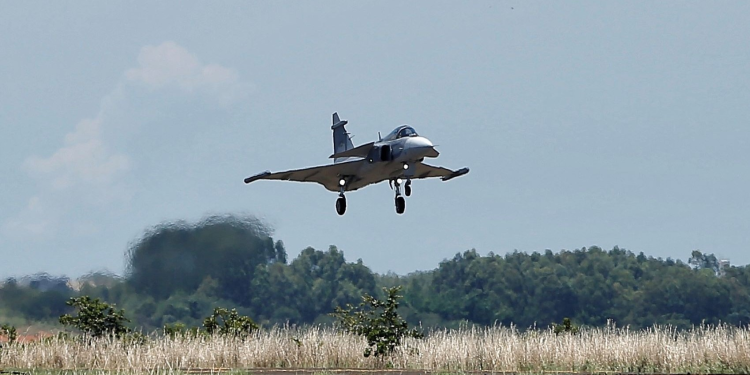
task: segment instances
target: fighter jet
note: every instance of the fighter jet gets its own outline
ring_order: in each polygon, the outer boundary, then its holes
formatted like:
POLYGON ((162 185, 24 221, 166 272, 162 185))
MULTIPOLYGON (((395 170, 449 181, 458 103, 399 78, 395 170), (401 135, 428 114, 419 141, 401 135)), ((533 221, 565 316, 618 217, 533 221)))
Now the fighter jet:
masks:
POLYGON ((350 135, 344 127, 349 121, 339 119, 338 113, 332 113, 334 153, 328 157, 333 159, 334 164, 273 173, 266 171, 244 179, 245 184, 258 180, 285 180, 301 182, 315 182, 324 186, 327 190, 340 193, 336 203, 336 210, 339 215, 344 215, 346 208, 345 192, 354 191, 369 185, 388 180, 392 190, 395 188, 395 207, 398 214, 405 212, 405 200, 401 193, 402 183, 404 192, 407 197, 412 193, 411 183, 413 179, 420 179, 438 177, 445 181, 461 176, 469 172, 467 167, 455 171, 445 168, 428 165, 423 162, 425 158, 436 158, 439 154, 431 141, 420 135, 410 125, 401 125, 383 138, 378 132, 378 141, 354 147, 350 135))

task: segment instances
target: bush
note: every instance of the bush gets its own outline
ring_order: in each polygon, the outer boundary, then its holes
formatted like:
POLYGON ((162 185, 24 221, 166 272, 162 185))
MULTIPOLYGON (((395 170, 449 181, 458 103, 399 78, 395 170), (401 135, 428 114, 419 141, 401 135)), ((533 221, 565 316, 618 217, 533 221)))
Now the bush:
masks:
POLYGON ((579 327, 572 323, 571 319, 564 317, 562 324, 553 323, 552 326, 555 334, 558 335, 562 333, 577 334, 579 333, 579 327))
POLYGON ((203 326, 209 335, 218 334, 224 336, 245 337, 258 329, 258 325, 249 317, 239 315, 236 309, 229 310, 228 309, 216 307, 212 315, 204 319, 203 326))
POLYGON ((118 339, 130 331, 124 324, 130 321, 124 317, 124 310, 115 310, 114 306, 99 300, 98 298, 92 299, 88 296, 84 296, 76 298, 71 298, 66 304, 73 307, 79 312, 74 316, 67 314, 60 316, 59 320, 61 324, 73 327, 92 337, 101 337, 110 334, 114 334, 118 339))
POLYGON ((362 296, 362 301, 356 309, 351 304, 347 304, 347 308, 336 307, 334 313, 330 314, 336 318, 341 326, 347 331, 355 334, 364 336, 367 340, 369 347, 364 351, 364 356, 368 357, 374 353, 375 357, 391 354, 402 342, 403 338, 407 337, 422 338, 423 334, 415 329, 409 329, 406 321, 399 316, 397 309, 399 305, 398 300, 403 297, 397 294, 401 287, 383 288, 387 296, 385 301, 379 300, 367 294, 362 296))
POLYGON ((15 342, 17 338, 17 331, 15 327, 7 324, 3 324, 0 328, 0 335, 6 336, 8 340, 8 343, 11 344, 15 342))
POLYGON ((201 334, 206 333, 202 331, 197 327, 187 327, 184 323, 176 322, 177 323, 170 324, 168 323, 163 326, 163 334, 168 337, 172 339, 188 337, 196 337, 201 334))
POLYGON ((180 322, 175 323, 171 324, 168 323, 163 325, 163 334, 173 339, 179 336, 184 336, 186 329, 186 325, 180 322))

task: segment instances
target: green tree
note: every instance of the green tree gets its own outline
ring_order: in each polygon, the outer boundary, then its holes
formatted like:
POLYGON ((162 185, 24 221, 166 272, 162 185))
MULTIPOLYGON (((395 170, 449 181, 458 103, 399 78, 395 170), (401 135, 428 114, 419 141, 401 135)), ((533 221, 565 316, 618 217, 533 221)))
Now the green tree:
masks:
POLYGON ((92 299, 88 296, 81 296, 83 297, 71 298, 66 304, 75 308, 77 312, 76 316, 67 314, 60 316, 59 320, 61 324, 73 327, 93 337, 101 337, 107 335, 112 334, 119 338, 130 331, 124 324, 130 321, 124 317, 124 310, 117 310, 112 306, 105 302, 100 301, 98 298, 92 299))
POLYGON ((423 334, 415 329, 409 329, 407 322, 400 317, 397 310, 399 305, 398 300, 403 296, 396 294, 401 290, 400 286, 389 288, 383 288, 387 298, 382 301, 367 294, 362 297, 362 301, 356 309, 350 304, 345 308, 337 307, 332 314, 346 331, 364 336, 370 346, 364 351, 364 356, 368 357, 373 354, 377 357, 391 354, 396 348, 402 344, 402 340, 406 337, 422 338, 423 334))
POLYGON ((259 220, 252 217, 214 216, 195 224, 181 223, 159 225, 150 231, 127 252, 127 281, 137 290, 159 299, 166 298, 178 291, 193 293, 208 276, 218 280, 222 298, 227 298, 242 305, 249 305, 252 295, 248 288, 256 269, 260 265, 286 262, 286 252, 281 241, 274 242, 270 235, 270 229, 259 220))
POLYGON ((224 336, 245 337, 259 328, 250 317, 240 315, 235 309, 229 310, 218 307, 214 309, 213 314, 204 319, 203 326, 208 334, 218 334, 224 336))
POLYGON ((699 270, 704 269, 712 270, 716 276, 720 271, 720 265, 718 260, 714 254, 705 254, 698 250, 693 250, 691 256, 688 262, 690 265, 699 270))
POLYGON ((364 293, 374 294, 377 290, 374 276, 370 269, 359 260, 355 263, 346 263, 343 252, 334 246, 330 246, 328 251, 320 251, 310 247, 303 250, 299 256, 291 262, 292 278, 299 287, 295 292, 300 297, 298 307, 304 321, 319 322, 326 318, 331 319, 328 315, 335 307, 357 302, 364 293))

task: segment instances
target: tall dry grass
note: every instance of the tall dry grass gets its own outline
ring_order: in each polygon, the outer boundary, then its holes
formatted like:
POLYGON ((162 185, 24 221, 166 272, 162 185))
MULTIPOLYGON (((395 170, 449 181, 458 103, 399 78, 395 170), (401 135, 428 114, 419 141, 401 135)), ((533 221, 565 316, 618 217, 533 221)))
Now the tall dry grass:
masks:
POLYGON ((610 327, 598 329, 586 329, 575 335, 564 334, 556 335, 551 330, 537 330, 522 332, 506 327, 472 328, 432 332, 423 340, 409 339, 388 359, 364 358, 365 341, 360 337, 327 328, 312 328, 300 329, 281 327, 263 330, 246 340, 218 337, 200 337, 177 339, 159 337, 150 339, 144 344, 128 344, 112 339, 99 339, 88 343, 77 340, 52 339, 23 345, 17 344, 0 348, 0 367, 28 369, 94 369, 126 371, 167 371, 183 368, 340 368, 365 369, 388 368, 446 371, 530 372, 547 371, 601 371, 679 373, 750 373, 750 329, 725 326, 696 328, 690 331, 680 332, 670 328, 655 328, 639 331, 610 327))

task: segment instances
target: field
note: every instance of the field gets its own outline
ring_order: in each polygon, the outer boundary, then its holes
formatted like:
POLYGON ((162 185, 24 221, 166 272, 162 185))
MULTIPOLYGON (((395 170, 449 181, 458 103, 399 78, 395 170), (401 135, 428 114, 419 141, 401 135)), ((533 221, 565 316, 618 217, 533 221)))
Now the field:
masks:
POLYGON ((76 374, 102 373, 183 373, 192 369, 236 369, 229 372, 255 373, 288 371, 319 374, 338 373, 337 369, 391 371, 409 373, 484 373, 515 372, 525 373, 556 372, 692 373, 750 373, 750 329, 722 326, 697 328, 683 333, 667 327, 636 331, 613 327, 583 330, 578 334, 556 334, 550 330, 534 330, 522 332, 506 327, 472 328, 431 332, 424 340, 409 339, 388 358, 365 358, 363 354, 366 344, 363 338, 327 328, 304 328, 277 327, 262 330, 246 340, 220 337, 199 337, 176 339, 153 337, 144 344, 127 343, 112 339, 101 339, 89 342, 52 338, 31 343, 8 345, 0 349, 0 368, 58 374, 64 369, 76 374))

